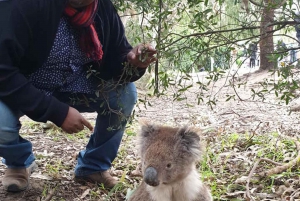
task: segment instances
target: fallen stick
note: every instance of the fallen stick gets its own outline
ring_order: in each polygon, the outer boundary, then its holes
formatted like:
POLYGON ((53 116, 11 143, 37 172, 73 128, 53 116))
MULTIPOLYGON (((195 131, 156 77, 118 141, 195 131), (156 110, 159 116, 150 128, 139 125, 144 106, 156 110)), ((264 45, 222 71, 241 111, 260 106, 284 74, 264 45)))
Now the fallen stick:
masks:
POLYGON ((281 173, 294 166, 298 164, 299 164, 300 160, 300 143, 296 140, 294 140, 295 146, 296 144, 296 148, 298 152, 298 156, 289 162, 273 168, 269 170, 265 171, 261 173, 259 173, 259 176, 264 177, 268 177, 274 174, 276 174, 281 173))
POLYGON ((298 154, 296 158, 289 162, 284 164, 276 162, 266 158, 262 158, 255 162, 255 163, 249 174, 247 179, 245 196, 247 200, 247 201, 252 200, 249 187, 250 182, 253 175, 260 162, 263 161, 271 163, 275 165, 276 165, 276 167, 258 174, 261 177, 268 177, 274 174, 276 174, 281 173, 290 168, 300 163, 300 143, 297 139, 293 139, 294 143, 295 143, 298 154))
POLYGON ((265 161, 271 163, 275 165, 280 165, 281 167, 282 163, 279 163, 266 158, 262 158, 257 161, 255 163, 248 176, 246 186, 246 198, 247 200, 251 200, 250 189, 249 190, 249 185, 251 181, 252 176, 254 173, 254 172, 261 161, 265 161))
POLYGON ((254 172, 256 169, 261 160, 260 158, 253 166, 253 167, 250 172, 247 179, 246 188, 246 196, 245 194, 247 201, 251 200, 250 189, 249 190, 250 179, 254 173, 254 172))
POLYGON ((55 190, 56 189, 51 189, 49 193, 45 199, 44 201, 50 201, 53 196, 54 196, 55 190))

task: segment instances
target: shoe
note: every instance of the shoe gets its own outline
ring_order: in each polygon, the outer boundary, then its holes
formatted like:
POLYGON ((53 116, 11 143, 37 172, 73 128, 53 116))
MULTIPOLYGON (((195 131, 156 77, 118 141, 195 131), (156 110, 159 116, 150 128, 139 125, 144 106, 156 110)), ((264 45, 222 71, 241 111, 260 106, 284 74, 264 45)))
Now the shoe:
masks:
POLYGON ((37 167, 36 163, 34 162, 27 168, 8 168, 5 172, 5 174, 2 180, 2 184, 5 190, 11 192, 17 192, 22 191, 27 189, 29 185, 29 178, 31 174, 37 167))
POLYGON ((90 182, 94 183, 103 184, 105 188, 110 189, 114 187, 118 182, 118 181, 111 176, 108 170, 103 172, 98 172, 90 175, 84 176, 75 176, 75 181, 80 182, 90 182))

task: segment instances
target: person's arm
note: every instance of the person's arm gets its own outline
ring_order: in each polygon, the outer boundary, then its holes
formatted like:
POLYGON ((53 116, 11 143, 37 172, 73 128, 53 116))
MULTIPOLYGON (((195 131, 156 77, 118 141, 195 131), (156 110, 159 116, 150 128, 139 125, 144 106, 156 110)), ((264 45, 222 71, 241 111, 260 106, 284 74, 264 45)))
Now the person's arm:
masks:
POLYGON ((25 1, 26 6, 18 1, 16 0, 11 0, 7 1, 0 1, 0 99, 10 107, 19 110, 32 119, 36 121, 45 122, 49 120, 59 126, 62 125, 68 113, 69 106, 50 96, 46 96, 31 84, 20 71, 19 67, 25 56, 27 50, 30 46, 30 41, 33 40, 31 26, 35 26, 38 16, 32 17, 38 13, 39 13, 38 6, 38 2, 32 1, 25 1), (30 8, 27 11, 24 7, 30 8), (33 5, 27 5, 31 3, 33 5))
POLYGON ((133 82, 137 80, 145 74, 146 68, 132 65, 128 63, 128 59, 127 56, 130 51, 134 49, 132 47, 129 43, 125 35, 125 31, 124 26, 116 10, 110 0, 103 0, 105 7, 106 12, 108 15, 110 26, 110 31, 111 35, 110 40, 108 46, 108 51, 106 56, 104 65, 109 67, 110 69, 114 71, 114 77, 117 79, 121 79, 126 81, 133 82))

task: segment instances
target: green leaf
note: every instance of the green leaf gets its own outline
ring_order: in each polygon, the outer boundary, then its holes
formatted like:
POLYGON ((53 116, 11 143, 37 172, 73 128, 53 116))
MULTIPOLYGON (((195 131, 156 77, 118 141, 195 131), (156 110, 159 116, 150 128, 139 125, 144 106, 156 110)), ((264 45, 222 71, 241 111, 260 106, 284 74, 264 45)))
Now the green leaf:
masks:
POLYGON ((207 6, 208 4, 208 0, 205 0, 205 1, 204 5, 207 6))

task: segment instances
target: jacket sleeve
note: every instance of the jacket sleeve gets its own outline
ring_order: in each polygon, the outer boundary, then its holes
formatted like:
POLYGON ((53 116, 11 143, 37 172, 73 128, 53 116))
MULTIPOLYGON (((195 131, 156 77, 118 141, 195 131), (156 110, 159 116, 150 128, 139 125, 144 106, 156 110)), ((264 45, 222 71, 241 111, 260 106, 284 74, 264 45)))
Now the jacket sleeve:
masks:
POLYGON ((129 43, 125 35, 125 31, 124 26, 115 8, 110 0, 101 0, 106 2, 105 10, 106 9, 109 21, 110 33, 110 40, 108 46, 108 50, 104 65, 109 66, 110 70, 114 69, 115 73, 114 74, 114 78, 119 79, 130 82, 134 82, 144 75, 146 69, 142 68, 134 67, 127 63, 127 54, 132 50, 132 46, 129 43))
POLYGON ((33 40, 30 27, 34 26, 37 18, 35 13, 38 13, 38 3, 34 4, 35 1, 25 0, 23 4, 16 0, 10 0, 6 1, 0 1, 0 80, 0 99, 11 108, 20 111, 35 121, 47 122, 45 121, 49 120, 59 126, 61 126, 68 112, 69 106, 60 102, 53 97, 45 95, 31 84, 20 71, 19 67, 26 53, 26 51, 30 46, 30 41, 33 40), (26 10, 24 7, 31 8, 26 10), (32 2, 32 6, 28 3, 32 2))

